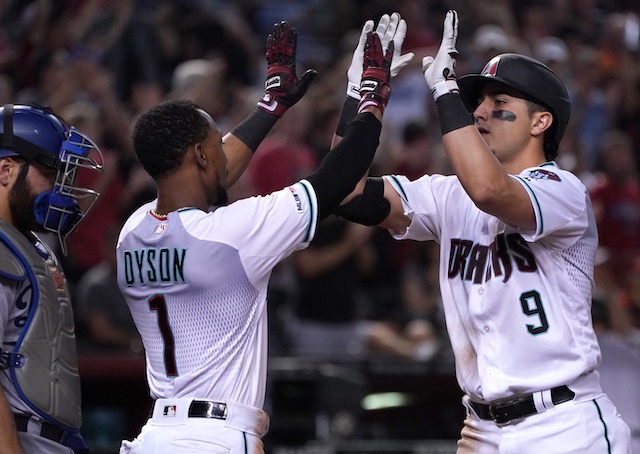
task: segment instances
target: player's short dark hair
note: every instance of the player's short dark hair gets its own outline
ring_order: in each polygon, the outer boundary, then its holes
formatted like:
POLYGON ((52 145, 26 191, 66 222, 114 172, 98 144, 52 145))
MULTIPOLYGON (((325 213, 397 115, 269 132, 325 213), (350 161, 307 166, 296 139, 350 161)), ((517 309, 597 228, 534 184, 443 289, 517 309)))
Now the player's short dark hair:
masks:
POLYGON ((205 140, 209 132, 211 125, 207 118, 201 113, 197 104, 187 100, 169 100, 156 105, 141 115, 135 125, 132 136, 134 151, 143 168, 155 179, 164 177, 180 165, 189 147, 205 140))

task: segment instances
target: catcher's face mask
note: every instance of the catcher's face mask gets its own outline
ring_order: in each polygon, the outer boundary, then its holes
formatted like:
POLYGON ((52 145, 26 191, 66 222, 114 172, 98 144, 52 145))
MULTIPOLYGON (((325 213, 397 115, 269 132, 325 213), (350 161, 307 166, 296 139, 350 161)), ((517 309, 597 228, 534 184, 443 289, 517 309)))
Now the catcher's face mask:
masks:
POLYGON ((91 171, 103 171, 103 158, 99 149, 92 140, 45 108, 34 106, 5 105, 0 111, 1 123, 3 127, 0 153, 4 156, 17 155, 27 159, 27 166, 32 161, 56 170, 57 174, 53 189, 39 194, 36 198, 33 208, 36 221, 46 230, 56 234, 61 245, 62 253, 66 255, 66 239, 95 203, 99 195, 96 191, 75 185, 78 169, 87 169, 91 171))

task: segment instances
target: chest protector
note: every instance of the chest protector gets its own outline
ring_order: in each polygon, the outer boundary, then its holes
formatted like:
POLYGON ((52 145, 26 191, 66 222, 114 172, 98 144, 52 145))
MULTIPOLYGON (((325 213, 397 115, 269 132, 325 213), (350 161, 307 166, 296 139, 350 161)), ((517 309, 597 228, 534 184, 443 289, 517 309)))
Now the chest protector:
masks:
POLYGON ((19 397, 43 419, 69 430, 79 429, 81 423, 81 399, 73 312, 66 280, 53 253, 48 246, 40 241, 41 252, 19 231, 7 223, 0 221, 0 275, 18 281, 30 282, 31 292, 25 292, 25 303, 29 304, 25 323, 13 352, 4 352, 3 358, 19 397))

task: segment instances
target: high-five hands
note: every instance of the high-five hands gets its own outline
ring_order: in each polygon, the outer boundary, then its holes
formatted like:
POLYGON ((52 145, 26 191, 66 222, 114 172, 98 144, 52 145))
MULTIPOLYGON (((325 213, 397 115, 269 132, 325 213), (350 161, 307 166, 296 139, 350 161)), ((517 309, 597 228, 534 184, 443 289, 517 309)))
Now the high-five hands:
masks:
POLYGON ((285 20, 274 25, 274 31, 268 35, 266 46, 266 56, 268 68, 267 77, 265 84, 265 93, 257 105, 261 109, 280 118, 285 111, 299 101, 306 92, 318 72, 313 69, 308 69, 299 80, 296 74, 296 51, 298 34, 296 29, 291 27, 285 20))
POLYGON ((455 69, 456 59, 458 52, 456 49, 456 42, 458 34, 458 16, 456 10, 449 10, 445 16, 443 34, 441 44, 435 58, 430 56, 424 57, 422 61, 422 70, 427 83, 435 100, 444 94, 460 92, 456 80, 455 69))
POLYGON ((391 91, 391 87, 389 83, 391 78, 391 69, 393 56, 394 42, 390 42, 384 52, 379 34, 371 31, 367 33, 364 49, 362 78, 359 91, 361 99, 358 108, 358 113, 369 106, 377 106, 382 112, 387 104, 391 91))
MULTIPOLYGON (((407 28, 406 21, 400 18, 399 13, 394 13, 390 16, 386 14, 381 17, 376 28, 375 32, 379 37, 382 49, 387 49, 390 42, 394 42, 393 51, 393 61, 390 69, 391 73, 391 77, 395 77, 403 67, 407 65, 414 57, 414 53, 411 52, 401 55, 402 46, 405 39, 407 28)), ((374 30, 374 20, 367 20, 361 31, 358 44, 354 52, 350 66, 347 72, 348 80, 347 95, 355 99, 360 100, 360 86, 362 78, 364 53, 368 33, 374 30)))

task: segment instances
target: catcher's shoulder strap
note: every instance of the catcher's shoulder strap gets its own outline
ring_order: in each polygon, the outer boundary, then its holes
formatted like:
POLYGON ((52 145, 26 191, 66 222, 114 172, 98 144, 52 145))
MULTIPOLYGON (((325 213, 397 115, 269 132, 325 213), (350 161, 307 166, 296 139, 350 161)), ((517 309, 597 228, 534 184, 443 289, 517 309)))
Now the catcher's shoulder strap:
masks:
POLYGON ((38 249, 19 231, 7 223, 0 221, 0 249, 3 254, 0 271, 4 276, 19 280, 29 280, 31 288, 27 320, 13 351, 4 353, 5 367, 9 370, 12 381, 20 398, 41 417, 68 430, 78 429, 81 424, 81 401, 73 314, 66 281, 53 253, 44 242, 38 242, 38 249))

